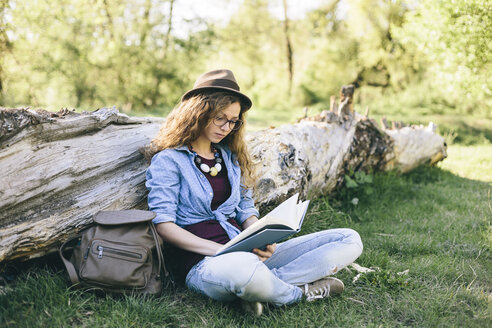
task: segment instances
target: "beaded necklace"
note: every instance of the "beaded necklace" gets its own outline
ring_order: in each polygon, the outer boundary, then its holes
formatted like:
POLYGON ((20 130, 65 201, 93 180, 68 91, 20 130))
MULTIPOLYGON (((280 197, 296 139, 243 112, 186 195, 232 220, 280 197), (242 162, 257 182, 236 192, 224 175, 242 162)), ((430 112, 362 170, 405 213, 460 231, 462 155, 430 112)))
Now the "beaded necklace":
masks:
POLYGON ((212 177, 216 176, 222 169, 222 165, 220 164, 222 161, 217 150, 211 144, 211 149, 214 154, 215 164, 214 166, 210 167, 205 163, 204 162, 203 164, 201 159, 198 155, 193 149, 190 144, 189 148, 192 151, 194 155, 194 159, 195 163, 199 166, 201 171, 205 173, 209 173, 212 177))

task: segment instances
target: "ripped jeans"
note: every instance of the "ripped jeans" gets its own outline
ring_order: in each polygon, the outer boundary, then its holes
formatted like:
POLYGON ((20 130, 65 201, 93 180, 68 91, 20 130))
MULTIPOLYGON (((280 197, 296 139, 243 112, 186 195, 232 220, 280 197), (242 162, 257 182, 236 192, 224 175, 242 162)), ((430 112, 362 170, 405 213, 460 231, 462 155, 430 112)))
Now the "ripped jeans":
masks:
POLYGON ((335 273, 355 261, 362 254, 363 247, 359 234, 351 229, 330 229, 294 238, 279 244, 272 256, 264 262, 260 261, 257 255, 249 252, 235 252, 213 257, 207 256, 192 268, 186 277, 186 284, 189 289, 206 295, 213 299, 221 301, 231 301, 239 298, 249 301, 267 302, 278 306, 291 304, 299 301, 302 297, 303 291, 297 286, 315 281, 324 277, 335 273))

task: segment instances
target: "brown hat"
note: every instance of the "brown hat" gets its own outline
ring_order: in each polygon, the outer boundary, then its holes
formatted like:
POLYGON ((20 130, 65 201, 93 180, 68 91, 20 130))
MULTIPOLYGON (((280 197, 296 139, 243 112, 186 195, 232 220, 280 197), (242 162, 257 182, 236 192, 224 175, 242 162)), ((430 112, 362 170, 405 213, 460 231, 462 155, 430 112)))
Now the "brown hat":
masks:
POLYGON ((240 92, 240 88, 235 79, 233 72, 227 69, 220 69, 207 72, 198 77, 198 78, 195 82, 194 87, 183 95, 181 101, 183 101, 202 90, 223 90, 228 91, 240 97, 246 106, 246 111, 252 106, 252 102, 249 97, 240 92))

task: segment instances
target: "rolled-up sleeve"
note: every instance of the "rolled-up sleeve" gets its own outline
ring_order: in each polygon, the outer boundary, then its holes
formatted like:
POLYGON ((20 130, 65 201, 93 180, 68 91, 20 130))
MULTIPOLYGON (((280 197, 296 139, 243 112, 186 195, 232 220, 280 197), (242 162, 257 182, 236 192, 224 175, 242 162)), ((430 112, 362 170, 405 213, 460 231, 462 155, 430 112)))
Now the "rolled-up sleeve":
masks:
POLYGON ((153 157, 150 165, 146 172, 146 186, 149 192, 148 197, 148 202, 149 210, 155 212, 156 216, 153 220, 154 225, 155 224, 166 222, 176 222, 176 212, 179 199, 180 183, 180 177, 177 163, 164 151, 157 154, 153 157))
POLYGON ((246 220, 253 215, 259 217, 259 212, 255 207, 254 202, 252 196, 252 189, 249 189, 242 185, 240 187, 240 201, 237 208, 236 222, 240 225, 246 220))

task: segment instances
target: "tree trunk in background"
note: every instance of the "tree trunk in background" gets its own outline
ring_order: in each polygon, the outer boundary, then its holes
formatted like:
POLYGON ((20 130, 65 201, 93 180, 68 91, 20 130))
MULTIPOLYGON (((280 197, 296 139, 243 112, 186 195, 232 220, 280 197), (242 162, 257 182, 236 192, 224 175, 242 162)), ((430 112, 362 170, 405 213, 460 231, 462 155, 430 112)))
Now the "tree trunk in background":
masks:
POLYGON ((140 44, 144 45, 148 35, 149 35, 152 29, 152 25, 150 21, 150 14, 152 7, 152 0, 146 0, 144 7, 143 20, 142 30, 140 32, 140 44))
POLYGON ((286 44, 286 54, 288 65, 289 80, 288 89, 288 94, 290 97, 291 93, 293 78, 293 53, 292 46, 290 41, 289 32, 289 21, 287 11, 288 11, 287 2, 286 0, 283 0, 284 18, 284 33, 286 44))
POLYGON ((166 34, 166 36, 164 46, 164 56, 163 60, 165 61, 166 58, 168 53, 169 48, 169 44, 171 36, 172 28, 173 11, 174 7, 174 0, 170 0, 170 5, 168 21, 168 28, 166 34))
MULTIPOLYGON (((148 144, 158 131, 163 119, 129 117, 113 109, 101 109, 91 113, 78 114, 66 110, 58 113, 25 109, 1 109, 0 114, 0 261, 38 257, 57 249, 61 242, 73 236, 92 222, 92 216, 100 210, 146 208, 145 171, 148 166, 138 149, 148 144)), ((258 180, 254 193, 257 206, 264 213, 294 193, 300 192, 302 198, 313 197, 329 193, 342 183, 345 175, 350 170, 381 170, 394 169, 405 172, 423 163, 433 163, 446 156, 444 140, 433 132, 432 127, 407 127, 395 130, 381 130, 372 119, 357 115, 341 117, 332 112, 326 111, 316 117, 306 119, 298 123, 247 134, 248 147, 257 166, 258 180)))
POLYGON ((116 39, 115 38, 115 32, 114 28, 113 19, 109 9, 110 7, 108 4, 107 0, 103 0, 104 8, 104 12, 106 16, 109 27, 108 29, 110 33, 111 39, 112 40, 116 39))
POLYGON ((9 5, 7 0, 0 3, 0 105, 3 101, 3 85, 4 75, 3 66, 4 64, 2 58, 4 58, 7 52, 11 48, 10 42, 8 36, 6 32, 7 28, 7 23, 5 15, 6 10, 9 5))

